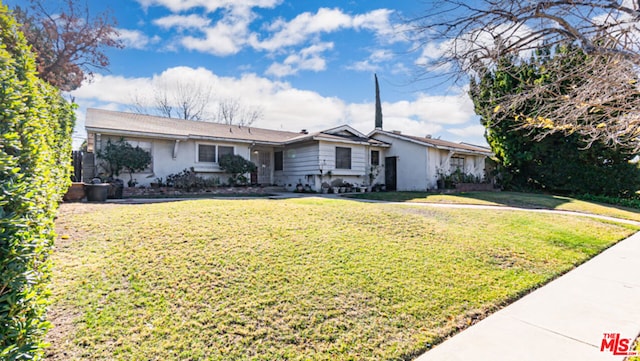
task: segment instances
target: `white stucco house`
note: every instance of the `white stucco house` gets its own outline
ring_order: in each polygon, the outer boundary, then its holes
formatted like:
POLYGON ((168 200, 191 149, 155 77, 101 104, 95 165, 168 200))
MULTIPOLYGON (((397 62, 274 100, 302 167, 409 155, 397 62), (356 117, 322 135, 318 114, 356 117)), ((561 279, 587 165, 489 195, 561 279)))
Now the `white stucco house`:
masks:
MULTIPOLYGON (((385 184, 389 190, 432 190, 437 188, 438 173, 448 173, 456 169, 484 177, 484 159, 492 153, 488 148, 450 142, 435 139, 415 137, 377 129, 366 135, 346 125, 313 133, 283 131, 168 118, 97 109, 87 109, 85 127, 88 135, 87 150, 91 154, 103 147, 109 139, 116 140, 121 138, 150 152, 152 156, 152 164, 145 170, 133 176, 141 186, 192 167, 200 175, 207 178, 218 177, 223 184, 229 178, 218 165, 218 158, 225 154, 237 154, 254 162, 259 170, 251 176, 251 183, 282 186, 292 190, 297 183, 307 184, 313 189, 319 191, 323 182, 339 179, 358 185, 385 184)), ((100 167, 95 167, 96 176, 100 171, 100 167)))

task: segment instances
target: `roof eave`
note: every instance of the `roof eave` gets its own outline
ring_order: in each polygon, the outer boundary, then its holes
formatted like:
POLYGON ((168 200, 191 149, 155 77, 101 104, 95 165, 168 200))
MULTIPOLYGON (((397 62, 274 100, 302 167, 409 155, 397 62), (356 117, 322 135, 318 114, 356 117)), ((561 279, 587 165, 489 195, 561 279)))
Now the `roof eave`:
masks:
POLYGON ((416 139, 404 136, 403 135, 376 129, 368 134, 369 138, 377 133, 382 133, 389 136, 393 138, 400 139, 417 144, 437 149, 453 151, 459 153, 469 154, 474 155, 482 155, 490 157, 494 154, 490 152, 485 152, 459 148, 455 147, 436 145, 431 143, 425 142, 420 141, 416 139))
POLYGON ((182 140, 187 140, 189 136, 174 134, 168 134, 149 132, 144 132, 123 130, 107 128, 103 128, 88 126, 84 126, 88 133, 94 133, 114 135, 123 136, 130 136, 146 138, 152 138, 169 139, 173 140, 177 139, 182 140))

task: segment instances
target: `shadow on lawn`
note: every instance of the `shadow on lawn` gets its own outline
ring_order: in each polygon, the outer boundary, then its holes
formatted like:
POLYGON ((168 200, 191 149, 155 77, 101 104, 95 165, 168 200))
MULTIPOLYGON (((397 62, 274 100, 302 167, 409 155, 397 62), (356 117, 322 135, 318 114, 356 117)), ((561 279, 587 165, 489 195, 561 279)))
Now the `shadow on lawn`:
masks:
POLYGON ((389 202, 409 202, 432 203, 464 204, 505 206, 530 209, 555 209, 564 204, 571 202, 570 198, 558 196, 512 192, 468 192, 449 194, 444 194, 428 192, 383 192, 379 193, 369 193, 349 195, 345 196, 352 199, 384 201, 389 202), (468 198, 468 202, 463 200, 468 198))

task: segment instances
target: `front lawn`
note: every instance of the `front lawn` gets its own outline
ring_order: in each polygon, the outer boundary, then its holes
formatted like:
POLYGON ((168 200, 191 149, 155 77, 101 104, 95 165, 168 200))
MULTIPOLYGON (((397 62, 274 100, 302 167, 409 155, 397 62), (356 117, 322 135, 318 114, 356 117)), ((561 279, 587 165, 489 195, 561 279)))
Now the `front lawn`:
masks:
POLYGON ((585 201, 563 196, 514 192, 465 192, 453 194, 441 194, 426 192, 380 192, 376 193, 361 193, 350 195, 348 197, 359 199, 367 199, 392 202, 435 203, 484 205, 506 206, 533 209, 550 209, 571 211, 609 216, 619 218, 640 221, 640 212, 634 209, 599 203, 585 201))
POLYGON ((57 222, 59 237, 54 259, 52 322, 59 326, 50 333, 49 360, 409 360, 427 350, 431 345, 582 262, 635 231, 635 227, 581 217, 504 211, 435 209, 391 204, 371 204, 347 200, 307 198, 284 200, 199 200, 141 205, 118 205, 64 204, 57 222))

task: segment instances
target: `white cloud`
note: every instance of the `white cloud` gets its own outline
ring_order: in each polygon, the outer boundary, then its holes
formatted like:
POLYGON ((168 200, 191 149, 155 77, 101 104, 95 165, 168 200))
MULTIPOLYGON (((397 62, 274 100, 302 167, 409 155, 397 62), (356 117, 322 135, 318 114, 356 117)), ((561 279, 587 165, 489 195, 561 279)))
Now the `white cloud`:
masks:
POLYGON ((326 69, 326 61, 319 55, 322 53, 333 48, 334 44, 332 43, 320 43, 306 48, 297 53, 289 55, 284 61, 283 63, 274 63, 267 69, 266 74, 278 77, 282 77, 295 74, 302 70, 308 70, 318 72, 326 69))
POLYGON ((256 34, 253 35, 251 43, 254 48, 262 50, 274 51, 289 46, 298 45, 305 42, 308 38, 314 34, 323 33, 329 33, 350 26, 351 22, 351 18, 338 9, 333 9, 321 8, 314 14, 307 12, 300 14, 290 21, 286 22, 281 19, 274 22, 266 29, 275 33, 268 39, 263 41, 259 41, 256 34))
POLYGON ((153 23, 156 25, 166 29, 175 28, 179 30, 192 29, 199 29, 204 28, 210 25, 211 21, 210 19, 196 14, 192 14, 188 15, 172 15, 160 18, 153 20, 153 23))
POLYGON ((205 35, 204 38, 191 36, 187 36, 181 39, 181 43, 186 49, 193 50, 220 56, 225 56, 238 53, 246 43, 249 32, 248 27, 256 15, 251 13, 239 15, 228 13, 212 27, 201 28, 205 35))
POLYGON ((196 8, 203 8, 210 12, 214 12, 219 9, 249 9, 254 7, 267 8, 272 8, 282 2, 282 0, 244 0, 240 1, 236 0, 136 0, 145 8, 153 6, 160 6, 165 7, 175 13, 190 10, 196 8))
POLYGON ((151 38, 142 32, 137 30, 132 30, 119 28, 117 30, 118 34, 118 38, 122 41, 126 48, 140 49, 144 49, 150 44, 154 44, 160 41, 160 37, 156 36, 152 37, 151 38))
POLYGON ((462 139, 467 139, 469 140, 474 139, 483 138, 484 136, 485 127, 480 124, 476 124, 460 128, 450 128, 446 131, 457 136, 462 139))
MULTIPOLYGON (((313 91, 293 88, 288 82, 276 81, 261 77, 255 74, 245 74, 239 77, 221 77, 204 68, 174 67, 152 77, 140 78, 131 78, 109 75, 97 75, 93 82, 88 83, 71 93, 81 106, 102 107, 107 106, 129 112, 135 94, 153 93, 153 84, 160 83, 171 85, 180 83, 207 84, 213 88, 212 108, 218 99, 238 98, 245 106, 260 107, 264 110, 264 118, 253 125, 257 127, 295 131, 305 128, 311 131, 321 130, 342 124, 349 124, 366 133, 373 128, 374 116, 374 103, 348 103, 336 97, 325 97, 313 91)), ((413 100, 383 103, 384 129, 391 130, 400 130, 404 133, 421 136, 443 132, 453 126, 452 134, 459 135, 463 140, 466 134, 473 136, 481 133, 478 127, 466 129, 469 125, 477 122, 471 102, 466 95, 436 96, 420 94, 413 100)), ((209 114, 215 114, 215 109, 211 108, 209 114)))
MULTIPOLYGON (((472 31, 457 38, 438 43, 430 42, 423 46, 421 54, 414 64, 426 67, 428 71, 442 73, 451 71, 453 64, 447 60, 453 58, 457 58, 462 62, 470 62, 472 58, 466 59, 462 57, 469 55, 473 52, 480 54, 487 54, 494 51, 496 46, 494 38, 499 36, 500 38, 505 39, 505 43, 512 44, 517 42, 530 35, 532 31, 531 27, 521 24, 517 26, 511 23, 497 25, 490 28, 483 28, 472 31)), ((542 41, 539 40, 528 44, 529 49, 537 47, 542 41)), ((525 50, 519 55, 526 58, 531 55, 532 50, 525 50)), ((461 64, 464 69, 468 69, 469 63, 461 64)))
POLYGON ((389 51, 385 49, 378 49, 371 52, 370 56, 365 60, 359 61, 347 66, 346 65, 346 69, 364 72, 375 72, 381 69, 380 63, 386 62, 393 59, 394 55, 389 51))
POLYGON ((321 8, 315 13, 307 12, 300 14, 288 22, 280 19, 267 26, 266 30, 273 33, 270 37, 264 40, 259 40, 257 34, 253 33, 250 42, 253 47, 260 50, 274 51, 286 47, 302 44, 312 37, 322 33, 331 33, 345 29, 368 30, 375 32, 378 36, 388 42, 394 42, 400 39, 389 18, 394 11, 385 9, 374 10, 368 13, 353 16, 345 13, 340 9, 321 8))
POLYGON ((385 9, 378 9, 367 13, 358 15, 353 18, 353 27, 358 30, 365 29, 374 31, 379 38, 385 42, 391 43, 408 40, 403 36, 409 28, 406 26, 392 23, 390 18, 393 14, 393 10, 385 9))
POLYGON ((369 60, 365 60, 357 62, 356 62, 350 65, 346 66, 346 69, 364 72, 375 72, 379 70, 380 66, 376 64, 374 64, 369 60))

